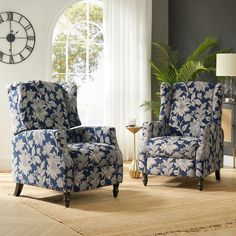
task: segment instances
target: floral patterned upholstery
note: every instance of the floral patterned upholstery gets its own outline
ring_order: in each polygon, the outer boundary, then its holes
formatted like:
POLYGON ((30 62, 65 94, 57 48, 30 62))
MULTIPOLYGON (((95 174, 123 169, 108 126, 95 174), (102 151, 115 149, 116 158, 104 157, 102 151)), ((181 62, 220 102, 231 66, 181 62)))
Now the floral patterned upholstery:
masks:
POLYGON ((13 120, 14 135, 13 142, 13 173, 14 179, 17 183, 33 185, 65 192, 75 191, 75 192, 121 183, 123 176, 123 162, 122 155, 117 143, 115 129, 107 127, 78 127, 81 123, 77 111, 76 99, 77 91, 75 85, 66 83, 60 84, 43 81, 29 81, 24 83, 19 82, 9 86, 8 91, 10 108, 13 120))
POLYGON ((184 136, 185 137, 171 136, 163 136, 165 137, 161 137, 151 138, 149 141, 147 151, 148 156, 153 157, 165 157, 182 158, 193 159, 196 155, 196 151, 198 147, 198 140, 197 138, 184 136))
POLYGON ((117 160, 117 151, 115 146, 113 146, 103 143, 91 143, 85 142, 87 143, 78 143, 68 144, 70 154, 73 160, 75 168, 79 170, 81 170, 88 167, 102 167, 107 165, 112 166, 116 164, 117 160))
POLYGON ((70 127, 71 128, 82 125, 78 115, 77 106, 77 88, 75 84, 73 83, 62 83, 60 84, 63 89, 65 99, 66 109, 67 110, 70 127))
POLYGON ((184 83, 177 83, 172 86, 164 83, 161 86, 161 105, 159 121, 147 122, 143 124, 143 140, 139 156, 139 167, 141 172, 147 174, 175 176, 183 176, 203 178, 215 171, 218 171, 223 165, 223 143, 224 137, 221 125, 222 105, 224 90, 221 84, 214 85, 214 84, 197 81, 184 83))

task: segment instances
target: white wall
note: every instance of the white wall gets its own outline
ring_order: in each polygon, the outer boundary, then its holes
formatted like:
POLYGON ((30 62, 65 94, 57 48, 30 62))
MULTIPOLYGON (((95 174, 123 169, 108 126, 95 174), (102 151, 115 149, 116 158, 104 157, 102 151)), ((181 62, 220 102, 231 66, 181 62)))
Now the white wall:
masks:
POLYGON ((35 30, 36 36, 36 42, 34 50, 30 56, 24 62, 13 65, 5 64, 0 62, 0 170, 5 169, 11 169, 11 149, 12 129, 6 89, 7 85, 17 81, 35 80, 37 79, 46 80, 50 79, 51 57, 51 36, 54 25, 57 19, 66 7, 76 1, 60 0, 0 0, 0 12, 9 11, 13 11, 18 12, 25 16, 32 24, 35 30))

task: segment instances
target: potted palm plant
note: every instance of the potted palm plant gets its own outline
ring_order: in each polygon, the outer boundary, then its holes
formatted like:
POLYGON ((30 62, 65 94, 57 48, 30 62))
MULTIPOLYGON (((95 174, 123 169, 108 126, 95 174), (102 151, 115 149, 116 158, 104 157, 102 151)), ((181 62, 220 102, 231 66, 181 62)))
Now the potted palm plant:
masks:
MULTIPOLYGON (((207 37, 182 63, 178 51, 174 50, 169 46, 159 43, 153 43, 154 50, 155 54, 155 63, 153 60, 151 63, 152 72, 158 81, 167 83, 172 84, 179 82, 186 82, 194 80, 204 73, 214 73, 216 69, 216 53, 228 52, 231 50, 227 49, 217 50, 216 48, 220 42, 216 39, 211 37, 207 37)), ((155 117, 159 117, 160 102, 159 91, 156 93, 157 97, 157 101, 146 101, 140 106, 145 110, 152 110, 155 117)))

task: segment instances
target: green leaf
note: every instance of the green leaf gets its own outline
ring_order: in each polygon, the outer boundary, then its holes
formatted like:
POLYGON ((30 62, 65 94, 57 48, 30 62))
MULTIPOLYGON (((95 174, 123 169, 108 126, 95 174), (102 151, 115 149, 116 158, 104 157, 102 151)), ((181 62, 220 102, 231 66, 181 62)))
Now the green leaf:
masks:
POLYGON ((157 119, 159 117, 160 109, 160 100, 159 96, 157 101, 145 101, 143 104, 142 103, 140 107, 145 111, 151 110, 157 119))
POLYGON ((201 72, 208 72, 208 69, 203 66, 201 62, 191 61, 187 61, 181 68, 179 71, 178 80, 179 81, 187 82, 195 79, 197 75, 201 72))
MULTIPOLYGON (((186 59, 185 63, 181 65, 180 62, 179 56, 177 51, 173 50, 168 46, 160 43, 152 43, 156 50, 157 59, 158 63, 151 62, 152 73, 157 77, 155 78, 161 82, 172 84, 178 82, 186 82, 197 79, 195 78, 203 73, 215 72, 216 56, 217 53, 228 52, 230 51, 228 49, 216 50, 214 52, 210 51, 218 44, 218 40, 214 38, 209 37, 204 40, 194 52, 186 59)), ((160 109, 160 94, 161 93, 157 92, 157 101, 146 101, 140 106, 145 110, 152 110, 155 116, 158 117, 160 109)))
POLYGON ((175 70, 171 68, 164 70, 160 70, 156 67, 154 67, 155 72, 153 73, 156 77, 156 79, 162 82, 168 83, 170 84, 174 84, 176 81, 176 75, 175 70))
POLYGON ((211 37, 207 37, 199 46, 187 59, 187 61, 192 61, 201 60, 201 56, 205 53, 210 49, 216 46, 217 44, 218 46, 219 41, 216 39, 211 37))
POLYGON ((160 69, 165 69, 170 66, 176 68, 176 69, 179 68, 180 64, 180 59, 178 53, 178 51, 174 50, 173 50, 168 46, 161 43, 153 43, 154 48, 156 49, 155 52, 156 59, 156 63, 160 69))

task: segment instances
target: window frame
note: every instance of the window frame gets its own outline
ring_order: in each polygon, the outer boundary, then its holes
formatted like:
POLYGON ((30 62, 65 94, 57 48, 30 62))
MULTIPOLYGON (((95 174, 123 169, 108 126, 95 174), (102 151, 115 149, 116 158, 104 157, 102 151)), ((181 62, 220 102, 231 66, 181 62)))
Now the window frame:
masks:
MULTIPOLYGON (((66 82, 70 81, 70 75, 75 75, 73 76, 80 75, 78 76, 83 75, 86 77, 86 80, 89 80, 90 76, 98 75, 102 75, 104 73, 97 73, 99 72, 91 73, 90 74, 89 67, 89 55, 90 57, 89 48, 93 45, 97 45, 102 46, 102 55, 104 51, 104 32, 103 27, 92 21, 90 21, 89 16, 89 8, 90 4, 94 4, 102 8, 102 12, 104 8, 102 0, 81 0, 79 1, 74 2, 66 7, 60 15, 55 24, 53 30, 52 35, 52 52, 51 54, 52 58, 51 69, 51 73, 53 80, 55 77, 55 75, 64 75, 64 78, 66 82), (82 4, 85 3, 86 5, 86 20, 84 20, 80 21, 73 25, 68 30, 66 41, 57 41, 56 44, 60 44, 64 46, 65 46, 65 54, 66 58, 65 63, 65 73, 62 73, 53 71, 53 57, 55 56, 53 48, 55 44, 54 39, 54 32, 56 28, 58 22, 68 8, 76 4, 82 4), (87 28, 87 36, 86 43, 83 44, 86 45, 86 64, 85 62, 86 68, 85 73, 77 73, 69 72, 69 60, 68 51, 69 39, 71 31, 79 24, 82 22, 86 22, 87 28), (99 30, 98 32, 92 40, 89 40, 89 28, 90 24, 94 24, 99 30), (103 36, 103 42, 101 43, 92 43, 89 41, 91 41, 99 35, 101 33, 103 36)), ((76 81, 72 80, 77 84, 81 83, 79 82, 81 81, 76 81)), ((82 43, 77 43, 77 45, 82 45, 82 43)))

